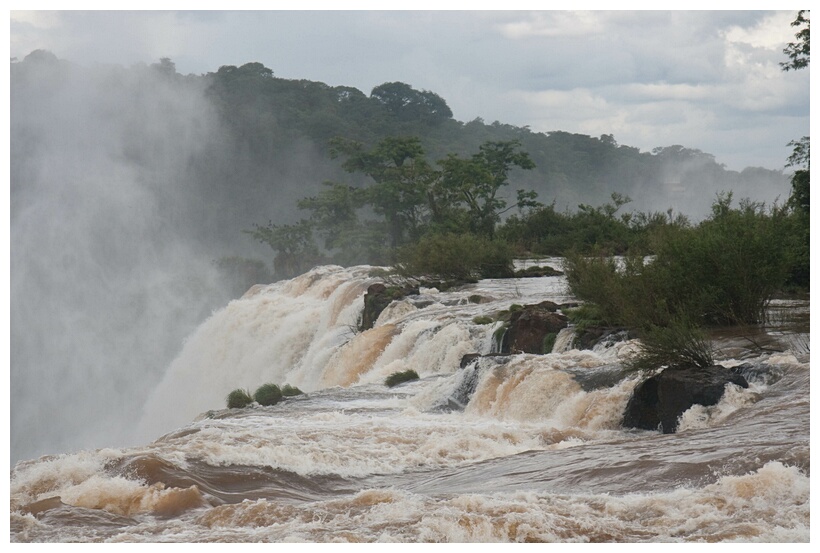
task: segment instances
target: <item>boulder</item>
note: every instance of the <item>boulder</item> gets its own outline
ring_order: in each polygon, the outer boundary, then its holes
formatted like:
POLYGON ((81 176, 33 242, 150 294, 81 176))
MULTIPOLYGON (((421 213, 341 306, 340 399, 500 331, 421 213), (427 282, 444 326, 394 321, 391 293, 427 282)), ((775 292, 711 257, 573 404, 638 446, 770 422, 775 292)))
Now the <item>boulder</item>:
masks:
POLYGON ((549 266, 532 266, 522 270, 515 271, 514 276, 517 278, 524 278, 560 276, 564 274, 564 273, 549 266))
POLYGON ((418 295, 420 289, 411 285, 406 285, 402 287, 393 286, 389 287, 381 283, 376 283, 369 286, 364 296, 364 306, 359 327, 360 331, 368 330, 373 327, 382 311, 392 302, 413 294, 418 295))
POLYGON ((460 368, 463 369, 465 368, 481 357, 481 354, 477 353, 469 353, 462 356, 460 363, 460 368))
POLYGON ((578 349, 584 349, 591 350, 600 342, 606 341, 613 343, 630 339, 636 337, 627 328, 620 327, 588 326, 581 332, 577 333, 576 345, 578 349))
POLYGON ((536 354, 551 353, 545 350, 545 339, 552 335, 552 340, 547 340, 550 346, 558 332, 569 324, 566 316, 553 312, 559 307, 551 302, 542 302, 541 304, 527 305, 511 314, 508 329, 502 341, 501 348, 501 353, 531 353, 536 354))
POLYGON ((678 420, 681 414, 696 404, 704 406, 716 405, 723 395, 726 384, 732 383, 744 388, 748 388, 748 382, 738 371, 717 365, 705 368, 694 367, 673 369, 668 368, 644 381, 635 388, 625 410, 622 426, 626 428, 634 428, 650 430, 659 430, 665 434, 673 433, 677 430, 678 420))

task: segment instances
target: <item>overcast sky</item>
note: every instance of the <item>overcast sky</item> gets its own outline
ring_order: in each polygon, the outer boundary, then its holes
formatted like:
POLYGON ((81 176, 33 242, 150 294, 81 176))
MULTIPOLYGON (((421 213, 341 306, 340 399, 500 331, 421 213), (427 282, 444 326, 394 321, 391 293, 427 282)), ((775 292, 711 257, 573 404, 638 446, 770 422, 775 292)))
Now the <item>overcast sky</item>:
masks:
POLYGON ((441 95, 461 122, 477 118, 529 127, 535 131, 560 130, 591 135, 613 134, 618 142, 648 151, 654 147, 680 144, 716 155, 717 161, 736 171, 751 165, 781 170, 791 150, 785 144, 809 133, 809 70, 783 72, 778 64, 786 59, 782 51, 798 30, 789 26, 797 11, 600 12, 539 11, 207 11, 183 12, 121 11, 11 12, 10 55, 21 60, 34 49, 47 49, 60 58, 81 64, 110 63, 126 66, 170 57, 181 74, 215 72, 220 66, 259 61, 283 78, 306 79, 356 87, 368 94, 374 86, 398 80, 441 95))

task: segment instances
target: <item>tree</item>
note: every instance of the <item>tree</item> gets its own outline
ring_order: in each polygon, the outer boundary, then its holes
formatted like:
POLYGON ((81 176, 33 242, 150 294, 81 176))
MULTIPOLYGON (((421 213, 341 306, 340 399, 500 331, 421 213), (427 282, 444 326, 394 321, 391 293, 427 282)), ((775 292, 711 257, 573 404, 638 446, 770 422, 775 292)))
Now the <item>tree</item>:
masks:
POLYGON ((453 115, 445 100, 433 92, 424 90, 420 91, 413 89, 410 85, 400 82, 390 82, 375 87, 371 92, 371 98, 384 105, 388 112, 405 121, 418 120, 433 122, 450 119, 453 115))
POLYGON ((794 148, 792 155, 788 159, 787 167, 793 166, 802 168, 796 170, 792 178, 792 189, 789 201, 790 207, 800 210, 808 214, 810 205, 810 193, 809 189, 810 181, 810 138, 806 136, 797 141, 792 141, 788 144, 794 148))
POLYGON ((307 271, 320 261, 321 257, 313 239, 311 224, 305 219, 293 225, 275 225, 270 221, 267 226, 255 225, 255 229, 250 231, 244 231, 263 243, 268 244, 277 254, 274 259, 274 270, 277 277, 281 279, 292 278, 307 271))
POLYGON ((177 76, 175 63, 171 59, 167 57, 161 57, 159 63, 151 64, 151 68, 169 78, 177 76))
MULTIPOLYGON (((794 172, 791 180, 792 190, 787 204, 794 212, 795 234, 798 238, 798 243, 793 249, 794 259, 789 278, 789 284, 808 288, 810 281, 810 222, 809 218, 810 204, 810 138, 806 135, 799 140, 793 140, 788 145, 794 148, 787 162, 787 167, 801 167, 794 172)), ((784 71, 802 69, 808 67, 810 60, 810 19, 808 10, 800 10, 791 25, 795 27, 806 26, 796 34, 797 41, 791 43, 782 51, 789 57, 789 61, 780 64, 784 71)))
MULTIPOLYGON (((493 238, 496 223, 500 220, 500 213, 506 206, 506 201, 498 197, 499 190, 508 184, 509 171, 513 168, 532 169, 535 165, 526 152, 517 151, 520 145, 518 140, 497 142, 489 141, 479 147, 479 153, 466 160, 452 153, 445 159, 439 162, 442 167, 442 174, 437 191, 439 203, 444 204, 455 201, 463 202, 469 215, 469 231, 488 238, 493 238)), ((521 193, 518 199, 526 205, 534 201, 531 195, 521 193)))
POLYGON ((425 220, 428 190, 437 175, 424 158, 424 151, 418 137, 387 137, 369 151, 365 150, 363 144, 354 141, 339 139, 332 141, 331 157, 342 155, 348 157, 341 166, 349 172, 362 172, 375 182, 362 191, 363 202, 372 206, 374 212, 384 217, 390 239, 390 247, 394 249, 408 242, 418 240, 425 220))
POLYGON ((780 65, 784 71, 795 70, 808 67, 810 60, 810 23, 809 10, 800 10, 797 15, 795 20, 791 23, 791 27, 802 27, 805 23, 805 27, 795 34, 797 41, 789 43, 783 51, 789 58, 789 62, 781 62, 780 65))
MULTIPOLYGON (((798 166, 803 168, 796 171, 792 178, 792 192, 789 202, 793 207, 803 210, 808 214, 809 204, 810 164, 810 140, 807 135, 798 140, 793 140, 788 145, 793 147, 793 152, 788 159, 787 166, 798 166)), ((784 71, 802 69, 808 67, 810 60, 810 25, 809 10, 800 10, 790 26, 797 27, 806 26, 794 35, 798 40, 789 44, 783 51, 790 59, 788 62, 781 62, 781 66, 784 71)))

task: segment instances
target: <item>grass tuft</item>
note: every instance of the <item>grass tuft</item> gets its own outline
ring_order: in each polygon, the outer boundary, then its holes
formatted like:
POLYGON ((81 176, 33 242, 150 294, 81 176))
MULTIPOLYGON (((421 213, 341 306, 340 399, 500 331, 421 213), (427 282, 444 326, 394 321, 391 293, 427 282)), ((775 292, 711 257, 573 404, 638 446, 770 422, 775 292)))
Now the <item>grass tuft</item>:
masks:
POLYGON ((411 369, 403 372, 397 372, 392 374, 385 379, 385 385, 389 387, 393 387, 399 384, 410 381, 419 379, 417 372, 411 369))
POLYGON ((253 399, 248 391, 241 389, 236 389, 229 393, 226 399, 228 408, 232 409, 237 408, 242 408, 246 407, 252 403, 253 399))
POLYGON ((266 406, 274 405, 280 401, 283 395, 283 393, 277 385, 269 383, 259 387, 254 394, 254 400, 261 405, 266 406))

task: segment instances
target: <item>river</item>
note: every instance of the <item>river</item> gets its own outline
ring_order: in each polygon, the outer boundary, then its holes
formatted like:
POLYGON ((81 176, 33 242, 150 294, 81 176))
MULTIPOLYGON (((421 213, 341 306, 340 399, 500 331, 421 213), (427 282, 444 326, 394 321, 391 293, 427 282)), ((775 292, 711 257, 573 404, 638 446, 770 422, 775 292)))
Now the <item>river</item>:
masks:
MULTIPOLYGON (((385 278, 375 268, 326 266, 291 280, 254 288, 212 315, 188 338, 133 425, 145 446, 80 451, 18 462, 11 471, 11 542, 809 542, 810 478, 808 300, 774 303, 769 323, 757 329, 715 334, 720 364, 743 367, 750 388, 728 386, 720 403, 710 407, 695 406, 683 414, 676 434, 620 428, 622 413, 639 376, 623 372, 621 362, 638 348, 635 341, 609 343, 590 350, 573 349, 570 333, 561 334, 551 354, 484 357, 461 369, 464 354, 494 352, 496 323, 478 324, 474 318, 493 315, 515 304, 571 301, 563 276, 482 281, 445 293, 429 287, 386 308, 372 330, 357 332, 366 287, 385 278), (252 391, 265 382, 298 386, 304 393, 268 407, 226 409, 225 396, 236 387, 252 391), (421 378, 389 389, 383 383, 388 374, 415 369, 421 378)), ((559 258, 543 262, 560 269, 559 258)))

